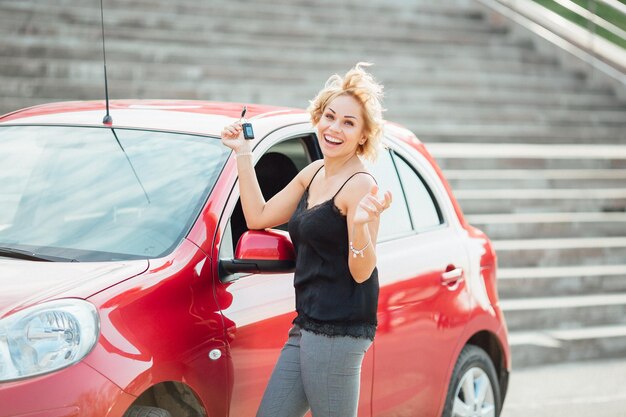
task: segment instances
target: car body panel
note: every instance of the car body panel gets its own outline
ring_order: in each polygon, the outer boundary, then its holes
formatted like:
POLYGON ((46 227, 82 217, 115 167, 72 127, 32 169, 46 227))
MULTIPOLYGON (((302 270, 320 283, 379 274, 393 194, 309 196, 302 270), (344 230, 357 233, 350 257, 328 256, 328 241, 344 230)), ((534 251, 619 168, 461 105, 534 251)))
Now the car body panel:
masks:
POLYGON ((101 290, 128 278, 142 273, 147 270, 149 264, 147 260, 116 262, 101 262, 85 263, 63 262, 33 262, 0 257, 0 286, 2 290, 0 294, 0 318, 31 305, 42 302, 46 300, 66 297, 85 298, 101 290))
POLYGON ((380 292, 378 317, 379 324, 375 341, 376 351, 373 410, 375 416, 411 415, 416 413, 433 416, 445 394, 447 381, 440 369, 441 364, 455 361, 454 350, 458 337, 463 331, 470 312, 471 301, 465 280, 470 279, 466 254, 453 228, 446 227, 435 231, 416 235, 379 244, 377 249, 379 270, 380 292), (451 268, 462 268, 464 276, 454 284, 448 285, 442 281, 442 274, 451 268))
MULTIPOLYGON (((101 101, 72 102, 40 105, 0 117, 0 124, 33 124, 95 126, 118 128, 130 128, 189 133, 219 137, 223 126, 239 119, 244 104, 234 103, 191 101, 139 100, 115 100, 110 103, 110 113, 113 119, 112 124, 104 125, 102 121, 105 114, 105 103, 101 101)), ((308 118, 302 110, 283 107, 255 105, 247 105, 246 119, 254 121, 255 135, 257 139, 265 136, 279 126, 300 123, 308 118)))
MULTIPOLYGON (((70 415, 79 409, 79 415, 121 417, 134 399, 161 382, 177 381, 187 386, 210 417, 246 417, 254 414, 295 315, 292 273, 252 274, 230 282, 221 282, 218 258, 228 219, 238 199, 236 160, 231 154, 196 221, 178 247, 164 258, 110 263, 41 263, 0 259, 0 270, 10 271, 4 281, 0 277, 0 317, 43 300, 67 297, 86 298, 99 309, 101 333, 98 343, 82 362, 51 374, 0 385, 0 398, 11 398, 13 409, 0 411, 0 417, 22 414, 43 417, 70 415), (80 394, 87 397, 99 386, 111 409, 102 415, 97 408, 83 414, 80 394), (73 381, 75 397, 61 404, 49 396, 49 387, 62 381, 73 381), (35 403, 29 393, 39 392, 35 403), (59 284, 45 288, 54 278, 59 284)), ((498 339, 507 371, 511 363, 504 319, 498 305, 495 284, 496 255, 486 235, 468 225, 445 177, 424 145, 410 131, 388 122, 384 129, 390 148, 418 168, 442 207, 445 222, 436 229, 378 243, 380 291, 378 336, 363 360, 359 415, 379 417, 411 413, 434 417, 440 414, 455 360, 466 342, 479 332, 488 332, 498 339), (442 282, 442 275, 451 268, 461 268, 462 279, 452 284, 442 282)), ((103 125, 104 105, 102 101, 57 103, 29 108, 0 117, 0 125, 40 124, 115 127, 189 133, 208 136, 206 140, 216 140, 225 124, 238 120, 243 104, 173 100, 117 100, 111 102, 112 125, 103 125)), ((255 161, 274 144, 289 137, 311 135, 314 131, 307 114, 302 110, 278 107, 248 105, 247 118, 253 121, 256 137, 252 142, 255 161)))
POLYGON ((93 417, 120 417, 136 398, 126 393, 118 386, 86 364, 79 363, 72 366, 56 372, 24 380, 0 384, 0 417, 93 417), (79 383, 81 389, 75 389, 79 383))
POLYGON ((212 360, 208 354, 216 349, 225 354, 223 323, 221 315, 215 301, 210 271, 211 260, 192 242, 184 240, 180 247, 170 256, 157 260, 151 260, 151 268, 145 273, 88 299, 97 306, 101 317, 101 334, 99 344, 83 361, 101 372, 131 395, 138 396, 155 384, 168 381, 182 381, 196 392, 199 400, 212 415, 224 415, 229 388, 227 383, 207 384, 207 381, 228 381, 228 360, 212 360))

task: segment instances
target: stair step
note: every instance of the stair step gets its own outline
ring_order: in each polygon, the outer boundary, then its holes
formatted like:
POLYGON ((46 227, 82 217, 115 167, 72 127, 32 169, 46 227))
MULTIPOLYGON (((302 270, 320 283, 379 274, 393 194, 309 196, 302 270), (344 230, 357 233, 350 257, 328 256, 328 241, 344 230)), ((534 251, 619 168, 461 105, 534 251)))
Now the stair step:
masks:
MULTIPOLYGON (((454 1, 448 0, 444 3, 434 5, 423 0, 410 2, 400 1, 389 1, 383 2, 372 0, 355 2, 351 1, 340 2, 320 1, 313 3, 309 1, 280 1, 246 2, 243 8, 240 3, 234 3, 226 1, 199 2, 192 0, 179 0, 174 3, 168 1, 136 0, 129 2, 122 0, 107 0, 107 8, 127 10, 131 8, 142 10, 158 9, 166 13, 215 13, 221 10, 230 13, 230 17, 234 17, 243 12, 259 13, 264 12, 283 13, 287 14, 298 13, 309 13, 325 9, 321 6, 332 6, 334 11, 343 17, 346 13, 354 14, 355 7, 377 15, 383 13, 393 13, 410 14, 416 12, 441 15, 458 16, 477 19, 482 17, 484 13, 469 1, 454 1)), ((75 6, 83 3, 72 0, 62 0, 61 4, 75 6)))
POLYGON ((501 300, 500 304, 505 316, 508 328, 510 332, 546 329, 578 329, 589 326, 626 325, 626 293, 618 293, 616 294, 599 294, 579 296, 570 296, 512 299, 501 300))
POLYGON ((446 170, 446 177, 454 190, 467 189, 532 188, 598 188, 618 188, 626 182, 626 169, 609 169, 547 170, 527 169, 475 170, 470 169, 466 170, 446 170))
MULTIPOLYGON (((443 169, 444 174, 450 170, 479 170, 483 169, 494 170, 524 169, 525 170, 534 169, 538 170, 553 169, 557 170, 578 168, 582 170, 609 169, 626 169, 626 160, 618 155, 614 158, 606 157, 599 158, 579 159, 574 157, 570 158, 553 158, 547 157, 543 158, 523 157, 518 158, 514 157, 508 157, 500 158, 488 156, 484 158, 442 157, 436 157, 437 163, 443 169)), ((426 142, 426 148, 430 150, 433 145, 446 145, 441 143, 426 142)))
MULTIPOLYGON (((611 127, 607 126, 566 126, 555 124, 541 123, 527 124, 511 122, 506 124, 485 122, 468 124, 458 123, 424 124, 416 121, 416 130, 419 136, 425 137, 450 138, 466 138, 467 142, 501 141, 506 138, 525 138, 524 143, 530 143, 542 138, 551 138, 550 142, 539 142, 543 143, 552 143, 559 142, 564 143, 589 142, 593 140, 606 143, 608 141, 626 144, 626 128, 622 126, 611 127)), ((445 95, 436 96, 436 89, 431 96, 433 100, 438 100, 445 95)), ((534 99, 541 100, 543 95, 537 94, 534 99)), ((596 100, 593 95, 588 95, 589 100, 596 100)), ((472 98, 474 94, 468 94, 466 98, 472 98)), ((523 101, 517 97, 518 102, 523 101)), ((581 94, 580 99, 584 99, 581 94)))
POLYGON ((552 297, 600 294, 606 294, 626 292, 626 265, 600 265, 567 266, 532 268, 498 268, 498 292, 501 300, 531 297, 548 296, 552 297))
MULTIPOLYGON (((236 85, 212 81, 213 77, 221 77, 220 73, 213 73, 205 67, 206 75, 201 81, 194 77, 187 78, 183 74, 172 80, 144 79, 140 82, 125 80, 111 80, 110 87, 126 90, 154 92, 152 96, 160 94, 166 97, 173 94, 177 98, 183 90, 201 90, 215 94, 228 93, 241 97, 246 97, 256 91, 260 94, 265 94, 268 98, 280 94, 282 99, 289 102, 296 100, 306 103, 301 97, 311 97, 316 91, 301 87, 289 86, 305 81, 302 74, 289 74, 276 71, 268 71, 263 75, 264 80, 273 82, 257 82, 251 86, 241 82, 236 85), (287 83, 283 88, 274 87, 273 83, 287 83)), ((506 127, 483 125, 481 135, 481 126, 444 126, 432 127, 419 125, 417 131, 419 136, 456 137, 462 136, 474 141, 498 140, 503 138, 525 136, 529 141, 549 136, 562 141, 588 140, 591 135, 602 140, 626 140, 626 131, 619 128, 578 128, 510 125, 506 127)), ((29 78, 4 76, 0 77, 0 88, 2 93, 8 94, 29 89, 40 91, 44 94, 48 88, 54 89, 55 94, 83 88, 89 89, 101 84, 102 75, 95 72, 88 78, 68 77, 56 78, 29 78)), ((427 92, 415 93, 413 99, 425 102, 444 102, 448 100, 462 101, 479 100, 487 94, 478 92, 453 98, 446 88, 430 88, 427 92)), ((574 95, 579 102, 586 101, 590 105, 595 105, 612 99, 600 94, 583 94, 574 95)), ((510 101, 507 97, 514 93, 510 92, 491 92, 490 100, 495 104, 498 100, 510 101)), ((519 95, 517 99, 521 104, 525 99, 546 102, 539 93, 532 97, 519 95)), ((399 109, 403 103, 394 100, 386 104, 392 108, 396 102, 399 109)), ((242 79, 248 78, 247 74, 242 74, 242 79)), ((223 68, 219 71, 227 71, 223 68)))
MULTIPOLYGON (((496 30, 483 21, 460 15, 435 14, 422 11, 407 16, 401 13, 380 13, 377 17, 377 25, 373 26, 367 14, 357 14, 335 10, 332 14, 321 8, 313 8, 303 12, 302 7, 270 7, 266 6, 245 8, 239 7, 215 7, 192 10, 178 9, 171 14, 155 8, 118 7, 108 6, 105 11, 105 25, 113 25, 117 28, 139 29, 143 30, 166 29, 170 31, 190 30, 196 33, 211 32, 215 30, 238 30, 279 25, 312 32, 316 29, 326 32, 331 31, 344 22, 346 17, 350 16, 350 25, 354 30, 379 31, 383 36, 387 27, 393 27, 397 30, 407 31, 426 28, 432 30, 445 30, 450 28, 470 32, 482 32, 496 30)), ((98 7, 84 7, 82 3, 77 3, 68 8, 51 8, 39 3, 23 4, 5 1, 2 6, 4 14, 10 15, 13 19, 3 24, 14 23, 14 27, 19 28, 24 25, 23 20, 31 23, 33 15, 44 21, 60 21, 73 26, 92 26, 100 24, 100 15, 98 7)))
POLYGON ((575 169, 577 170, 570 169, 552 170, 548 169, 540 170, 525 170, 521 169, 493 170, 485 169, 481 170, 473 169, 475 170, 468 169, 466 170, 446 170, 446 177, 449 180, 482 180, 493 179, 497 176, 499 180, 509 181, 514 180, 617 180, 626 179, 626 169, 575 169))
MULTIPOLYGON (((176 81, 166 82, 162 80, 145 79, 140 82, 121 80, 110 81, 110 85, 112 97, 156 98, 215 99, 230 101, 259 101, 271 104, 281 104, 291 106, 300 106, 314 95, 316 91, 289 87, 302 82, 298 75, 291 76, 268 72, 264 75, 265 79, 272 82, 249 84, 243 82, 236 86, 220 82, 212 82, 212 75, 201 81, 182 77, 176 81), (274 83, 284 83, 284 88, 268 88, 274 83)), ((102 77, 95 74, 91 79, 71 78, 42 78, 0 77, 0 95, 9 96, 36 96, 63 97, 67 99, 87 99, 100 98, 92 92, 101 89, 102 77)), ((568 141, 577 140, 584 141, 591 135, 605 141, 626 141, 624 129, 605 127, 593 132, 593 129, 572 129, 535 127, 526 129, 525 140, 545 141, 545 137, 551 135, 552 140, 568 141)), ((511 132, 508 137, 506 131, 498 134, 496 129, 483 126, 486 132, 480 136, 478 129, 471 140, 483 141, 492 134, 492 140, 515 140, 520 133, 511 132)), ((454 136, 449 128, 439 132, 430 132, 426 134, 421 126, 417 125, 413 130, 417 132, 419 137, 432 137, 458 140, 460 136, 454 136)), ((448 99, 444 91, 431 90, 430 94, 424 94, 421 99, 425 101, 432 100, 442 101, 448 99)), ((455 128, 456 134, 465 137, 472 133, 471 129, 463 131, 461 127, 455 128)), ((388 103, 391 109, 394 103, 388 103)))
POLYGON ((455 143, 437 144, 433 143, 427 145, 430 152, 436 157, 450 158, 454 157, 477 158, 481 159, 492 158, 504 158, 573 159, 626 159, 626 146, 594 144, 561 144, 557 145, 549 144, 509 144, 487 143, 455 143))
POLYGON ((564 330, 560 329, 537 331, 518 331, 509 333, 509 340, 514 368, 520 368, 551 363, 576 361, 600 358, 611 358, 624 357, 626 353, 626 325, 612 325, 608 326, 592 326, 578 329, 564 330))
MULTIPOLYGON (((513 122, 539 123, 546 124, 581 125, 586 127, 595 126, 626 126, 625 114, 624 110, 614 109, 588 111, 573 109, 567 109, 558 107, 550 109, 538 109, 525 106, 507 106, 503 108, 499 106, 474 106, 470 104, 457 103, 444 105, 414 106, 408 108, 394 109, 394 115, 398 117, 409 118, 413 117, 417 123, 435 122, 464 123, 473 123, 477 121, 492 122, 501 122, 505 120, 513 122), (450 115, 454 115, 453 120, 450 115)), ((531 83, 531 88, 537 88, 541 86, 541 81, 530 78, 526 80, 519 80, 522 84, 526 82, 531 83)), ((545 77, 545 81, 549 83, 549 78, 545 77)))
POLYGON ((598 238, 579 237, 575 238, 527 239, 503 240, 491 240, 497 253, 499 266, 511 268, 516 267, 533 267, 556 266, 587 264, 621 264, 626 258, 626 237, 602 237, 598 238))
MULTIPOLYGON (((419 60, 413 65, 408 65, 406 59, 371 54, 363 59, 374 61, 384 60, 384 66, 376 66, 372 69, 390 92, 396 89, 405 89, 407 84, 416 88, 421 87, 441 91, 454 86, 458 93, 468 94, 480 92, 486 88, 503 93, 511 93, 523 87, 528 92, 537 91, 545 95, 548 90, 557 94, 563 91, 584 93, 592 95, 613 95, 606 87, 589 87, 572 77, 555 78, 547 75, 543 77, 512 76, 495 78, 485 78, 480 74, 449 70, 437 79, 425 79, 420 73, 419 60), (396 74, 405 70, 405 76, 400 80, 396 80, 396 74), (417 67, 410 71, 411 66, 417 67)), ((18 76, 30 78, 59 78, 66 77, 90 79, 101 76, 103 63, 100 51, 85 47, 83 52, 53 45, 46 47, 47 57, 40 57, 43 46, 31 44, 21 47, 12 43, 0 51, 0 56, 12 57, 0 63, 0 74, 7 76, 18 76)), ((111 80, 121 80, 167 79, 173 82, 180 80, 231 84, 227 78, 221 79, 214 77, 211 64, 204 62, 193 63, 186 60, 182 63, 165 62, 157 64, 136 65, 136 49, 123 42, 124 50, 114 51, 109 41, 107 45, 109 60, 108 75, 111 80)), ((346 69, 356 61, 345 51, 325 51, 323 59, 312 55, 294 55, 282 60, 279 72, 286 72, 299 65, 307 67, 306 71, 298 71, 298 79, 305 80, 322 73, 324 68, 340 63, 346 69)), ((240 57, 220 56, 211 50, 213 61, 220 61, 219 65, 223 67, 226 60, 231 66, 239 63, 253 67, 255 62, 264 65, 277 59, 274 55, 258 53, 258 49, 252 54, 245 53, 246 62, 240 57)), ((450 124, 449 109, 440 109, 438 114, 433 107, 412 108, 427 115, 420 118, 436 127, 445 122, 450 124), (448 117, 432 120, 428 120, 436 115, 448 117)), ((263 81, 262 74, 244 81, 269 88, 263 81)), ((552 121, 541 112, 535 110, 545 124, 552 121)), ((526 107, 509 113, 511 117, 522 111, 531 112, 526 107)), ((289 87, 307 89, 301 83, 289 87)), ((591 123, 595 120, 593 115, 586 115, 591 123)), ((622 112, 619 121, 626 125, 622 112)), ((474 115, 476 107, 470 107, 464 111, 471 110, 474 115)), ((159 47, 155 54, 163 53, 159 47)), ((611 117, 608 121, 614 121, 617 117, 611 117)), ((501 123, 503 119, 494 119, 501 123)), ((199 50, 198 55, 205 53, 199 50)))
POLYGON ((466 219, 472 224, 485 232, 492 240, 515 239, 550 238, 560 237, 565 238, 588 237, 612 237, 626 236, 626 213, 613 212, 615 213, 598 212, 582 213, 522 213, 500 214, 495 213, 466 215, 466 219))
MULTIPOLYGON (((251 58, 269 61, 273 64, 280 62, 282 67, 291 60, 298 63, 302 60, 311 65, 330 66, 332 71, 336 61, 343 62, 349 59, 351 64, 359 60, 377 58, 384 59, 384 65, 380 65, 376 70, 383 71, 390 66, 404 65, 410 68, 418 61, 423 69, 437 70, 432 77, 452 71, 458 73, 455 68, 440 68, 437 62, 448 58, 472 60, 522 61, 537 62, 555 62, 529 51, 519 42, 505 42, 501 44, 469 45, 454 53, 450 50, 435 44, 421 43, 399 43, 391 50, 387 44, 313 42, 307 45, 288 39, 278 40, 268 44, 239 35, 234 35, 217 42, 199 42, 187 44, 182 49, 177 43, 107 37, 107 53, 120 61, 144 60, 150 62, 195 64, 204 65, 217 61, 224 65, 230 65, 251 58)), ((1 50, 6 56, 56 59, 75 56, 84 59, 101 60, 100 39, 95 36, 86 40, 63 35, 52 37, 44 37, 35 33, 12 33, 4 33, 0 42, 1 50)), ((581 79, 581 74, 562 70, 552 65, 545 73, 559 86, 559 77, 565 80, 581 79)), ((530 74, 495 74, 492 76, 506 79, 523 77, 527 78, 530 74)), ((403 75, 412 76, 412 80, 418 80, 420 74, 407 71, 403 75)), ((298 65, 298 71, 306 71, 309 65, 298 65)), ((492 77, 487 74, 479 74, 485 80, 492 77)))
POLYGON ((56 99, 49 98, 19 97, 14 97, 0 96, 0 115, 3 115, 13 111, 37 105, 55 101, 59 101, 56 99))
MULTIPOLYGON (((247 24, 243 25, 238 21, 218 19, 213 20, 207 16, 204 26, 198 30, 190 30, 186 28, 169 28, 165 30, 160 28, 115 26, 115 30, 108 30, 106 39, 128 39, 148 41, 160 41, 167 44, 174 43, 196 45, 209 43, 218 43, 232 37, 252 39, 268 47, 273 43, 287 44, 297 41, 304 46, 316 42, 338 38, 352 42, 360 42, 364 41, 392 46, 396 43, 430 42, 463 45, 487 44, 494 41, 492 35, 502 30, 486 27, 473 31, 451 27, 418 27, 412 30, 402 31, 389 30, 389 26, 370 25, 361 30, 347 30, 344 24, 322 25, 317 29, 312 25, 302 25, 291 20, 285 22, 257 21, 252 20, 247 24)), ((35 31, 38 35, 56 37, 62 36, 73 37, 96 38, 100 30, 99 12, 94 17, 98 16, 97 23, 81 25, 60 24, 53 19, 38 19, 35 24, 19 29, 19 23, 17 29, 24 32, 35 31)))
POLYGON ((538 188, 557 189, 591 189, 603 187, 606 188, 617 188, 624 185, 626 179, 622 178, 598 179, 579 179, 575 178, 567 179, 542 179, 538 178, 518 179, 508 179, 495 177, 492 179, 453 179, 449 181, 454 190, 473 189, 491 189, 495 190, 505 188, 528 189, 538 188))
MULTIPOLYGON (((461 95, 457 92, 448 90, 445 94, 429 90, 422 91, 410 90, 401 94, 397 92, 392 96, 394 101, 405 102, 422 102, 429 100, 445 103, 450 102, 471 102, 478 106, 484 103, 501 103, 505 105, 511 104, 518 105, 523 104, 541 107, 549 107, 557 105, 569 107, 594 106, 603 107, 620 106, 621 104, 616 97, 610 96, 603 93, 585 92, 572 93, 568 92, 560 92, 557 96, 552 92, 522 91, 514 89, 508 90, 478 91, 473 94, 461 95)), ((468 126, 468 135, 478 135, 480 126, 473 124, 468 126)), ((504 68, 496 69, 491 65, 491 70, 502 71, 508 71, 504 68)), ((509 127, 501 124, 502 131, 506 131, 509 127)), ((428 129, 429 125, 425 125, 423 129, 428 129)), ((480 68, 471 68, 478 70, 480 68)))
MULTIPOLYGON (((112 97, 157 98, 208 99, 230 101, 257 101, 269 104, 277 104, 301 107, 315 94, 314 90, 300 92, 287 89, 269 89, 265 86, 251 86, 247 87, 243 84, 235 88, 230 88, 223 84, 216 85, 210 82, 197 82, 184 80, 170 83, 156 80, 146 80, 136 83, 119 80, 110 83, 112 97)), ((88 99, 99 98, 99 92, 94 95, 94 90, 100 90, 102 82, 99 77, 89 81, 77 79, 71 80, 60 79, 56 81, 52 79, 23 79, 12 77, 0 77, 2 81, 0 88, 2 95, 44 96, 61 97, 65 99, 88 99)), ((272 82, 297 82, 276 73, 276 79, 272 82)), ((617 136, 621 134, 618 130, 614 135, 607 135, 606 142, 612 140, 619 141, 623 140, 617 136)), ((459 137, 451 137, 443 135, 435 135, 439 138, 459 140, 459 137)), ((413 130, 417 132, 419 137, 425 137, 420 132, 420 126, 413 126, 413 130)), ((411 121, 394 120, 411 128, 411 121)), ((572 137, 563 137, 558 140, 572 141, 572 137)), ((538 142, 547 141, 542 137, 535 137, 538 142)), ((505 138, 501 140, 517 140, 516 138, 505 138)), ((484 140, 484 137, 471 138, 484 140)), ((269 79, 270 73, 264 76, 269 79)))
POLYGON ((574 238, 552 239, 531 239, 509 240, 500 240, 494 241, 495 248, 500 251, 509 250, 520 250, 547 249, 562 248, 567 248, 622 247, 626 247, 626 237, 614 237, 612 238, 574 238))
MULTIPOLYGON (((301 10, 311 10, 322 7, 331 6, 340 12, 354 12, 356 6, 369 12, 398 12, 413 13, 417 11, 424 12, 431 11, 435 13, 455 15, 464 14, 472 16, 482 16, 483 14, 473 3, 466 0, 448 0, 444 3, 435 5, 427 1, 421 0, 416 0, 409 2, 397 0, 382 2, 376 0, 335 2, 324 0, 313 2, 304 0, 284 1, 273 0, 265 2, 245 2, 245 9, 254 11, 270 9, 296 7, 301 10)), ((174 3, 164 1, 136 0, 131 3, 120 0, 108 0, 107 4, 113 7, 129 7, 134 4, 141 5, 142 10, 145 6, 153 8, 178 11, 187 8, 194 10, 232 9, 235 17, 241 8, 240 3, 235 3, 224 1, 200 2, 192 0, 179 0, 174 3)), ((74 0, 61 0, 62 4, 75 5, 79 3, 74 0)))
POLYGON ((561 170, 626 169, 626 146, 619 144, 537 144, 515 143, 438 143, 426 141, 426 147, 437 160, 444 173, 450 170, 561 170))
POLYGON ((510 189, 484 190, 476 189, 455 191, 454 194, 465 214, 508 213, 576 212, 621 212, 626 211, 626 189, 614 189, 510 189))
POLYGON ((27 108, 33 106, 53 102, 58 102, 59 100, 54 98, 32 97, 23 97, 0 96, 0 115, 4 115, 11 112, 21 109, 27 108))
MULTIPOLYGON (((431 56, 414 56, 413 43, 396 46, 392 40, 394 55, 389 52, 391 45, 383 42, 379 44, 361 44, 356 42, 325 47, 324 41, 305 45, 293 40, 261 40, 268 45, 262 45, 239 35, 233 35, 215 47, 205 41, 189 44, 181 49, 178 43, 159 40, 124 38, 107 38, 107 59, 111 66, 125 67, 128 62, 135 63, 173 65, 172 62, 183 62, 188 66, 198 66, 211 73, 222 67, 232 68, 235 73, 225 75, 229 80, 246 75, 251 79, 260 79, 259 67, 271 72, 286 73, 296 71, 304 77, 317 76, 322 82, 331 72, 342 72, 359 61, 367 60, 380 64, 372 68, 373 73, 382 80, 395 80, 388 84, 389 91, 397 95, 403 100, 407 84, 437 77, 449 79, 456 75, 456 84, 470 85, 471 79, 482 79, 484 83, 512 80, 518 81, 513 87, 518 86, 526 80, 554 79, 560 76, 565 80, 552 86, 544 81, 544 87, 552 91, 557 91, 566 84, 576 92, 596 92, 602 95, 611 93, 607 88, 593 88, 574 82, 576 75, 563 73, 554 62, 541 58, 514 58, 509 56, 487 55, 472 56, 437 53, 431 56), (402 83, 397 81, 398 74, 402 74, 402 83)), ((13 58, 28 58, 53 64, 60 59, 101 62, 102 56, 101 43, 95 33, 83 40, 69 35, 44 37, 40 35, 16 34, 5 34, 0 41, 0 56, 13 58)))
MULTIPOLYGON (((564 137, 556 129, 554 134, 540 135, 540 136, 509 135, 503 134, 499 136, 497 134, 492 137, 445 134, 440 134, 436 132, 425 133, 421 131, 421 126, 415 121, 398 118, 393 119, 415 133, 422 140, 426 142, 446 144, 448 142, 455 142, 464 141, 469 144, 482 142, 486 139, 505 144, 512 144, 526 142, 529 144, 544 144, 548 143, 555 144, 569 144, 573 143, 580 144, 584 144, 594 140, 594 135, 589 135, 576 138, 564 137)), ((622 137, 609 136, 598 138, 605 144, 621 145, 626 143, 622 137)))
MULTIPOLYGON (((404 88, 409 83, 421 82, 444 79, 458 85, 472 85, 473 81, 501 83, 514 81, 516 85, 527 80, 542 80, 546 88, 553 89, 565 86, 576 89, 588 88, 577 73, 564 71, 554 65, 553 58, 544 58, 515 44, 468 46, 453 52, 438 45, 420 44, 396 45, 391 51, 387 46, 377 47, 371 44, 318 43, 309 45, 305 48, 299 43, 287 40, 272 47, 260 46, 252 40, 233 36, 216 45, 205 43, 189 44, 182 48, 175 44, 168 44, 130 39, 107 38, 107 54, 113 58, 110 62, 121 62, 144 60, 146 64, 157 62, 170 66, 172 62, 183 62, 187 65, 210 65, 213 61, 227 66, 241 62, 242 58, 262 64, 281 62, 280 68, 293 61, 299 71, 307 71, 311 66, 326 67, 326 74, 335 68, 344 69, 347 61, 352 64, 358 60, 381 60, 385 63, 375 68, 375 74, 392 69, 388 84, 390 88, 404 88), (489 63, 494 61, 509 68, 517 62, 524 63, 547 62, 534 70, 534 75, 526 71, 493 72, 489 63), (457 62, 479 61, 482 72, 473 73, 450 66, 443 66, 446 60, 457 62), (403 78, 397 79, 398 70, 403 70, 403 78), (422 75, 425 70, 429 71, 428 80, 422 75)), ((25 33, 5 33, 0 42, 0 52, 13 58, 28 57, 53 62, 59 58, 72 57, 100 62, 101 52, 95 39, 93 42, 66 36, 46 37, 25 33)))
MULTIPOLYGON (((262 102, 266 104, 277 104, 282 105, 294 101, 293 92, 286 90, 275 90, 271 94, 264 86, 262 90, 257 90, 252 86, 246 90, 246 94, 241 94, 236 91, 225 86, 218 88, 210 83, 198 83, 191 81, 187 82, 169 83, 161 81, 145 80, 140 83, 135 83, 123 80, 118 80, 114 82, 109 82, 109 92, 111 98, 121 98, 148 99, 155 98, 178 99, 191 99, 254 102, 262 102), (264 89, 268 98, 263 101, 256 100, 264 89)), ((89 100, 102 98, 104 81, 102 76, 91 80, 51 79, 30 79, 26 80, 14 77, 0 77, 0 96, 49 97, 64 97, 64 100, 89 100)), ((298 101, 302 104, 306 104, 306 99, 303 97, 298 101)), ((307 97, 313 97, 314 92, 310 92, 307 97)), ((282 81, 276 78, 276 82, 282 81)))

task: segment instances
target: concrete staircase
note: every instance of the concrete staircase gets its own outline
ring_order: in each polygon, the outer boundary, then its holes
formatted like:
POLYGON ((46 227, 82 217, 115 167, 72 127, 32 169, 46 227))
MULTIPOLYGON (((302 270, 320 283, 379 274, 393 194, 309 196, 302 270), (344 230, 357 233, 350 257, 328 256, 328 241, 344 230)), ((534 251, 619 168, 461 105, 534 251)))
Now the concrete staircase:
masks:
POLYGON ((432 144, 431 149, 440 161, 470 222, 484 230, 493 240, 498 254, 499 272, 499 294, 509 329, 514 365, 520 367, 555 362, 624 356, 626 351, 626 146, 619 144, 602 145, 590 139, 588 144, 555 145, 551 144, 432 144))
MULTIPOLYGON (((243 101, 304 107, 331 73, 342 73, 359 61, 375 62, 372 72, 386 85, 386 118, 408 126, 427 144, 442 166, 468 218, 492 237, 499 254, 499 289, 509 326, 515 367, 558 361, 626 355, 626 106, 608 85, 592 83, 585 73, 563 67, 555 57, 540 51, 530 40, 507 27, 472 0, 351 0, 340 2, 329 0, 208 1, 186 0, 104 0, 108 70, 111 98, 171 98, 243 101)), ((4 0, 0 2, 0 112, 49 101, 103 98, 99 0, 59 0, 53 5, 33 0, 4 0)))

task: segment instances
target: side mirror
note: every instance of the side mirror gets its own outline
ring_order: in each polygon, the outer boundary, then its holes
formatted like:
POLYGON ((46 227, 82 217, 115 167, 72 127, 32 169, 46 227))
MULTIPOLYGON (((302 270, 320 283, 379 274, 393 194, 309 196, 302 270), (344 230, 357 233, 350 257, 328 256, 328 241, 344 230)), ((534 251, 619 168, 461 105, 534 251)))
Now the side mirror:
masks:
POLYGON ((227 259, 220 261, 220 269, 223 275, 239 273, 280 273, 293 272, 295 268, 295 251, 287 233, 272 229, 268 229, 261 231, 247 231, 239 239, 235 252, 235 258, 231 260, 227 259))

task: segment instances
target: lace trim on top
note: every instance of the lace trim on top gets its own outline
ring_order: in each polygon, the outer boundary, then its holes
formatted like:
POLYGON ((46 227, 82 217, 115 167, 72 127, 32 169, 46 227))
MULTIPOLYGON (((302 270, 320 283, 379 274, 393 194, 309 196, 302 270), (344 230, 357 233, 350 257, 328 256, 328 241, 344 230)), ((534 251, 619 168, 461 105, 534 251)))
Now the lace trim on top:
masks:
POLYGON ((376 331, 376 324, 358 323, 342 323, 324 322, 299 315, 294 319, 293 323, 298 325, 301 328, 312 333, 329 337, 341 337, 346 336, 356 338, 368 339, 373 341, 376 331))
POLYGON ((313 206, 309 206, 309 189, 314 179, 324 166, 325 165, 321 165, 315 173, 311 179, 305 190, 303 197, 304 203, 304 211, 307 212, 314 210, 327 204, 331 203, 333 211, 344 218, 348 216, 340 211, 334 202, 335 199, 348 182, 351 179, 358 174, 365 174, 371 176, 378 185, 376 180, 373 175, 368 172, 364 171, 359 171, 351 175, 341 186, 333 196, 329 199, 317 204, 313 206))
POLYGON ((324 201, 313 206, 309 207, 308 196, 309 198, 309 192, 307 187, 303 196, 303 212, 308 213, 306 212, 311 212, 323 207, 326 205, 330 204, 332 211, 344 218, 347 218, 346 214, 342 213, 340 209, 335 205, 334 200, 335 196, 330 199, 324 201))

